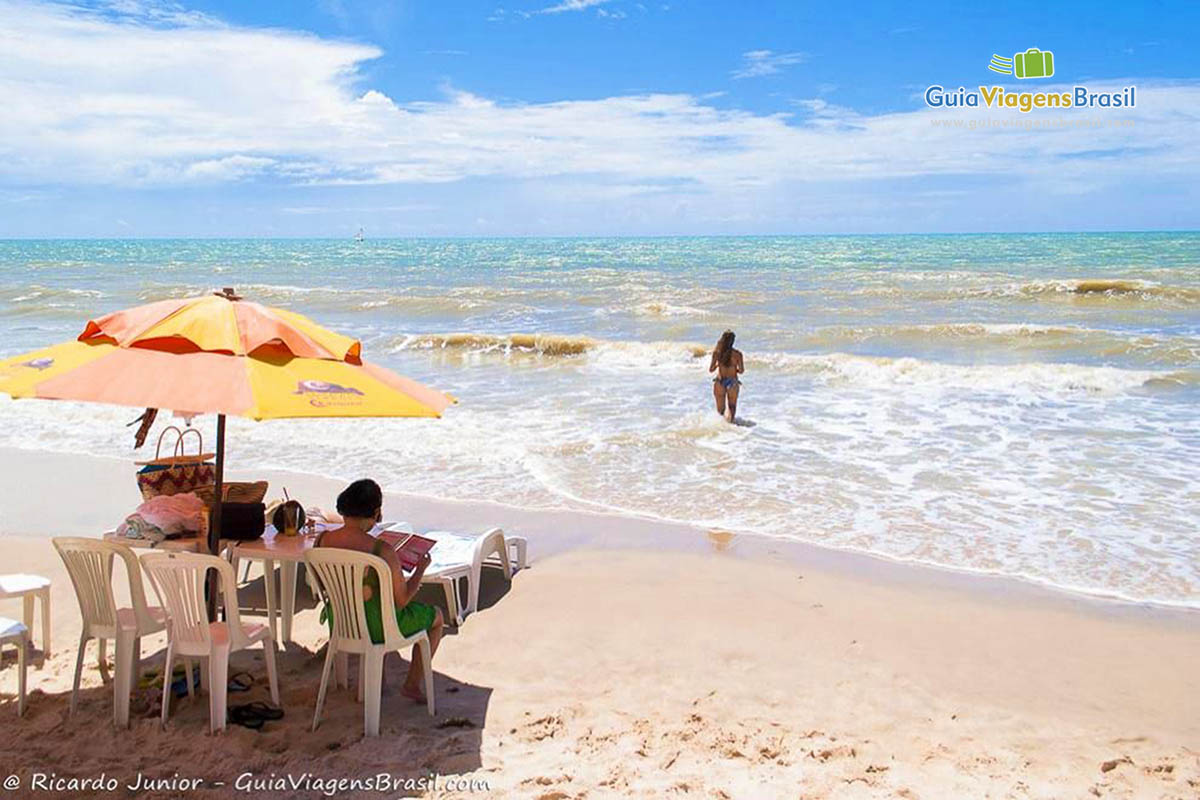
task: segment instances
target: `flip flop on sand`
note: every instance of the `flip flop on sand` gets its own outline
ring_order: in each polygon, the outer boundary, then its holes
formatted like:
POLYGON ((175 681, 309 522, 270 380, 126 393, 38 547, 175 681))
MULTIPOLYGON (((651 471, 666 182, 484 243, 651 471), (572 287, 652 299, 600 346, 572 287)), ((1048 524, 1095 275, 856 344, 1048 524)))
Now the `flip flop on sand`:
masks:
POLYGON ((254 678, 250 673, 242 671, 234 674, 229 678, 227 686, 228 690, 234 692, 246 692, 254 685, 254 678))
MULTIPOLYGON (((181 698, 188 694, 187 677, 180 672, 179 677, 172 682, 171 686, 174 696, 181 698)), ((200 683, 200 670, 198 666, 193 669, 192 683, 193 687, 199 687, 200 683)))
POLYGON ((261 729, 266 721, 275 721, 283 718, 284 714, 283 710, 259 701, 231 706, 228 710, 228 718, 230 722, 252 729, 261 729))
MULTIPOLYGON (((162 684, 162 668, 154 667, 143 672, 138 684, 139 688, 149 688, 154 687, 161 688, 162 684)), ((183 664, 176 664, 173 670, 173 679, 182 679, 185 671, 183 664)))
POLYGON ((244 705, 247 710, 257 714, 265 720, 272 721, 279 720, 284 717, 284 711, 280 708, 272 706, 262 701, 255 701, 244 705))
POLYGON ((254 730, 261 729, 265 722, 264 717, 249 709, 248 705, 236 705, 228 708, 228 721, 235 724, 254 730))

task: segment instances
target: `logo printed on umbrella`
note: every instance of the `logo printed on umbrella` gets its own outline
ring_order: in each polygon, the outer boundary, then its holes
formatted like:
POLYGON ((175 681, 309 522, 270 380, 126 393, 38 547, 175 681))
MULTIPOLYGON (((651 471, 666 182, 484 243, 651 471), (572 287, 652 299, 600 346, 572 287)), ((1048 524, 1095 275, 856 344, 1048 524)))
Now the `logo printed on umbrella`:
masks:
POLYGON ((303 380, 298 382, 297 389, 293 394, 302 395, 317 395, 308 400, 313 407, 328 407, 338 405, 344 406, 361 404, 360 397, 364 396, 364 392, 356 388, 318 380, 303 380))
POLYGON ((351 387, 347 387, 332 383, 316 380, 303 380, 298 383, 296 394, 320 393, 323 394, 345 394, 364 395, 361 390, 351 387))

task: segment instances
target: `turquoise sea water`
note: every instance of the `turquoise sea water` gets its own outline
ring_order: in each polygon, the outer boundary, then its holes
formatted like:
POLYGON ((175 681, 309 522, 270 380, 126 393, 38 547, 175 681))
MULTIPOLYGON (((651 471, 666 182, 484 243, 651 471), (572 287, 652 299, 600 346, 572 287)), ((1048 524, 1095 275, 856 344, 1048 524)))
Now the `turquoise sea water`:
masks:
MULTIPOLYGON (((295 309, 362 339, 367 356, 458 396, 462 402, 439 421, 234 422, 229 457, 238 468, 268 465, 352 477, 370 474, 395 491, 528 506, 610 510, 759 535, 794 538, 952 567, 1013 575, 1086 592, 1200 606, 1200 233, 1104 234, 597 239, 8 241, 0 243, 0 354, 10 355, 76 335, 90 315, 147 301, 233 286, 250 299, 295 309), (734 328, 748 360, 738 426, 715 417, 704 354, 725 327, 734 328)), ((126 410, 0 400, 0 444, 131 456, 126 410)))

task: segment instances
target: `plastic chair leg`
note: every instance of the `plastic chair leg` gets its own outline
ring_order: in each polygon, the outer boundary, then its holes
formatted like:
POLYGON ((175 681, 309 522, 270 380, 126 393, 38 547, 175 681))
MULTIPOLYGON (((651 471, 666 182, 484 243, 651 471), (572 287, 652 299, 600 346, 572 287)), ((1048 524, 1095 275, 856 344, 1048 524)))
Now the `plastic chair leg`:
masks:
POLYGON ((42 630, 43 636, 42 656, 43 664, 45 659, 49 658, 52 648, 50 598, 49 588, 42 590, 41 597, 42 630))
POLYGON ((373 648, 360 656, 364 662, 365 683, 364 690, 364 732, 366 736, 375 737, 379 736, 380 710, 382 683, 383 654, 381 648, 373 648))
POLYGON ((107 640, 103 638, 98 638, 98 665, 103 681, 107 682, 109 678, 107 662, 107 640))
POLYGON ((458 599, 457 582, 454 578, 442 580, 442 584, 447 605, 447 617, 452 620, 456 625, 460 625, 465 621, 459 606, 458 599))
POLYGON ((510 551, 510 556, 515 562, 518 570, 526 569, 527 563, 527 540, 521 537, 513 537, 505 541, 510 551))
POLYGON ((335 688, 348 688, 348 654, 344 652, 337 652, 334 666, 335 676, 335 688))
POLYGON ((113 682, 114 700, 114 720, 117 727, 124 728, 128 727, 131 687, 131 678, 135 633, 131 630, 120 630, 118 634, 115 645, 116 657, 115 673, 113 682))
POLYGON ((209 673, 210 730, 214 733, 226 729, 227 698, 229 650, 223 647, 213 649, 208 659, 209 673))
POLYGON ((367 679, 366 674, 366 661, 364 656, 359 655, 358 662, 359 666, 358 673, 358 680, 356 700, 360 703, 364 702, 364 688, 367 679))
MULTIPOLYGON (((165 726, 169 717, 169 703, 172 695, 173 645, 169 639, 167 644, 163 676, 163 691, 161 703, 161 725, 165 726)), ((188 682, 190 686, 190 678, 188 682)))
POLYGON ((321 681, 317 698, 312 727, 314 732, 318 726, 327 690, 329 680, 333 665, 338 656, 332 642, 328 644, 327 654, 323 668, 321 681))
POLYGON ((131 693, 136 692, 138 681, 141 675, 141 640, 140 636, 136 636, 133 641, 132 662, 132 668, 130 674, 130 687, 131 693))
POLYGON ((80 639, 76 662, 71 699, 69 709, 69 714, 73 714, 76 710, 83 663, 88 637, 84 633, 80 639))
POLYGON ((431 645, 428 639, 424 638, 415 644, 419 649, 422 657, 424 678, 428 715, 435 716, 435 700, 434 695, 433 672, 431 664, 432 657, 431 652, 431 645))
POLYGON ((18 687, 18 716, 23 716, 26 708, 27 652, 29 645, 27 635, 23 635, 17 642, 18 650, 18 671, 17 675, 18 687))
POLYGON ((22 596, 23 604, 23 622, 28 632, 28 636, 32 639, 33 632, 34 604, 35 596, 31 593, 27 593, 22 596))

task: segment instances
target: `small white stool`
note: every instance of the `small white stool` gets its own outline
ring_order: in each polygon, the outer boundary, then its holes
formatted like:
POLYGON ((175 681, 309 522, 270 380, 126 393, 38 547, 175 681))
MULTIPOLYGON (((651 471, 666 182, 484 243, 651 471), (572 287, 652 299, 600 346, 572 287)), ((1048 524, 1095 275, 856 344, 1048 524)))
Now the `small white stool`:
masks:
POLYGON ((41 576, 29 574, 0 575, 0 599, 21 597, 23 601, 23 619, 28 638, 33 638, 29 634, 33 627, 34 599, 40 600, 43 644, 42 642, 42 658, 49 658, 51 647, 50 596, 50 580, 41 576))
POLYGON ((8 618, 0 617, 0 642, 11 642, 15 644, 18 650, 18 671, 17 675, 18 687, 18 716, 24 716, 26 704, 26 672, 28 641, 28 630, 24 624, 8 618))

